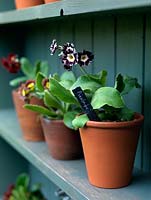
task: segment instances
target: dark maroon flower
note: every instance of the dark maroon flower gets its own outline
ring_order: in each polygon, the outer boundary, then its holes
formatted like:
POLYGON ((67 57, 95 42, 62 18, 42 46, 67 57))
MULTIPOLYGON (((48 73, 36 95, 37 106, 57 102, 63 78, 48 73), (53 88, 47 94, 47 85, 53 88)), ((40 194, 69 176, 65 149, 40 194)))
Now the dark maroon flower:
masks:
POLYGON ((94 58, 94 56, 91 52, 84 50, 82 51, 84 52, 79 52, 78 55, 78 64, 81 66, 86 66, 90 64, 90 61, 91 63, 94 58))
POLYGON ((3 200, 9 200, 12 194, 12 192, 15 187, 14 185, 10 185, 5 193, 4 192, 3 200))
POLYGON ((56 39, 54 39, 51 44, 50 47, 51 56, 52 54, 53 56, 58 47, 56 39))
POLYGON ((2 64, 5 69, 11 73, 17 73, 20 69, 21 64, 20 63, 18 59, 18 56, 15 54, 12 53, 10 54, 5 58, 2 58, 1 61, 2 64))
POLYGON ((76 53, 71 53, 67 54, 62 54, 62 57, 61 57, 63 65, 64 65, 64 68, 70 71, 72 68, 74 64, 75 66, 78 62, 78 54, 76 53))

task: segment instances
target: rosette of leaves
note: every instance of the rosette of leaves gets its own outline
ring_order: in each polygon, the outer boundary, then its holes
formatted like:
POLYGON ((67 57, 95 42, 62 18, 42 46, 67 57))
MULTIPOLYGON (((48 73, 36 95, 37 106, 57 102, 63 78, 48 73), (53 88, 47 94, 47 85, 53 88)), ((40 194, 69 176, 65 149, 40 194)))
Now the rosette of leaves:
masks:
POLYGON ((74 96, 73 96, 71 91, 70 88, 74 85, 76 81, 76 77, 74 76, 73 72, 69 71, 66 71, 60 76, 56 74, 53 75, 48 78, 44 74, 40 72, 37 74, 36 81, 36 90, 37 95, 41 96, 44 102, 44 106, 41 106, 29 104, 25 104, 24 107, 25 108, 38 113, 47 118, 51 120, 64 120, 65 125, 69 128, 74 129, 73 124, 72 126, 72 121, 77 113, 80 111, 80 107, 78 102, 74 96), (50 83, 46 85, 48 86, 46 88, 44 83, 46 79, 50 83))
MULTIPOLYGON (((114 87, 110 87, 106 86, 106 81, 107 73, 106 71, 102 71, 96 75, 92 75, 88 74, 83 76, 80 76, 77 80, 70 88, 70 89, 63 87, 58 81, 53 78, 50 79, 50 86, 51 84, 50 90, 56 98, 57 98, 66 103, 69 103, 74 105, 75 101, 72 101, 72 99, 71 95, 74 96, 72 92, 71 91, 75 88, 80 86, 85 93, 93 108, 96 113, 101 121, 128 121, 133 120, 134 116, 134 112, 126 106, 124 99, 124 95, 128 94, 132 89, 136 88, 140 88, 140 86, 136 78, 135 78, 128 76, 123 76, 120 74, 118 74, 115 80, 115 84, 114 87), (70 92, 70 97, 67 95, 63 95, 68 93, 70 92), (64 91, 62 92, 57 92, 59 91, 64 91)), ((81 107, 80 112, 76 112, 75 115, 72 115, 72 126, 76 129, 83 127, 89 119, 85 113, 84 114, 82 109, 81 107)), ((66 119, 71 118, 69 114, 67 113, 66 112, 64 118, 66 119)))
MULTIPOLYGON (((30 180, 30 179, 28 175, 29 174, 23 173, 21 174, 17 177, 17 178, 16 182, 12 189, 11 193, 8 199, 10 200, 46 200, 44 196, 41 191, 41 184, 35 184, 30 187, 29 188, 30 180)), ((5 196, 4 195, 4 199, 7 199, 5 196)))
POLYGON ((21 71, 23 75, 21 75, 21 76, 14 79, 10 81, 10 85, 14 87, 20 85, 22 83, 26 82, 28 80, 33 80, 35 79, 38 72, 41 72, 45 74, 48 74, 48 68, 49 66, 47 62, 45 61, 43 61, 37 60, 34 65, 26 58, 25 57, 21 57, 19 60, 20 64, 20 71, 21 71))

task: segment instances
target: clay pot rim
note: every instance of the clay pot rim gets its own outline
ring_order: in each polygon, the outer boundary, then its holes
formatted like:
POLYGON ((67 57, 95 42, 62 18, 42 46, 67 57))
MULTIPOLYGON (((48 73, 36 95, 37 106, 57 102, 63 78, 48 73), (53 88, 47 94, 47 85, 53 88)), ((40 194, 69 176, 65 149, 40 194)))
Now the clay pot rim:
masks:
POLYGON ((130 121, 119 122, 113 121, 115 122, 101 122, 93 121, 89 121, 86 123, 86 127, 90 127, 103 128, 122 128, 127 127, 140 126, 142 123, 144 119, 144 116, 143 115, 139 113, 135 113, 135 115, 134 120, 130 121))

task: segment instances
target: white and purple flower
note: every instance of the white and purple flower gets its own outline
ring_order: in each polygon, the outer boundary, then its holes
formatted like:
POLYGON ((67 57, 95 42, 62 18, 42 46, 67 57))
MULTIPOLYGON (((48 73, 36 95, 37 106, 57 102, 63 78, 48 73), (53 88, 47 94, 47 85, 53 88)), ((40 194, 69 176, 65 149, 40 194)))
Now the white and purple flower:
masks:
POLYGON ((54 39, 51 44, 50 47, 50 48, 51 55, 55 55, 54 54, 58 48, 57 42, 56 39, 54 39))

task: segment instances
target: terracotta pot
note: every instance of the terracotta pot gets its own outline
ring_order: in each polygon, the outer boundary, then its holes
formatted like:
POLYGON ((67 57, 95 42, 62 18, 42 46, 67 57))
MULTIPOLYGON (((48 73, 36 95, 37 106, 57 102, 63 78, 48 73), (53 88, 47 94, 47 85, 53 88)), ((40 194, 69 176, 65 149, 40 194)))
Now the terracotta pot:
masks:
POLYGON ((80 129, 80 134, 81 136, 86 166, 90 183, 98 187, 107 188, 118 188, 123 187, 129 184, 131 180, 132 175, 132 171, 135 157, 137 145, 139 137, 140 127, 143 121, 143 116, 140 114, 136 114, 134 121, 122 122, 97 122, 91 121, 87 122, 86 127, 80 129))
POLYGON ((50 120, 41 117, 42 126, 44 131, 45 139, 47 143, 49 151, 52 157, 58 160, 69 160, 81 158, 83 155, 82 145, 81 143, 80 134, 76 131, 70 129, 65 126, 62 120, 50 120))
MULTIPOLYGON (((23 138, 28 141, 42 141, 44 140, 44 136, 41 124, 39 115, 36 113, 31 111, 24 108, 23 109, 24 101, 22 97, 21 97, 17 91, 12 91, 13 99, 17 114, 21 129, 23 134, 23 138)), ((38 99, 35 97, 33 97, 30 102, 31 104, 42 105, 43 105, 43 101, 38 99)))
POLYGON ((44 1, 42 0, 15 0, 15 4, 17 9, 24 9, 25 8, 34 6, 39 5, 44 3, 44 1))
POLYGON ((47 4, 48 3, 52 3, 57 1, 61 1, 59 0, 45 0, 43 1, 47 4))

